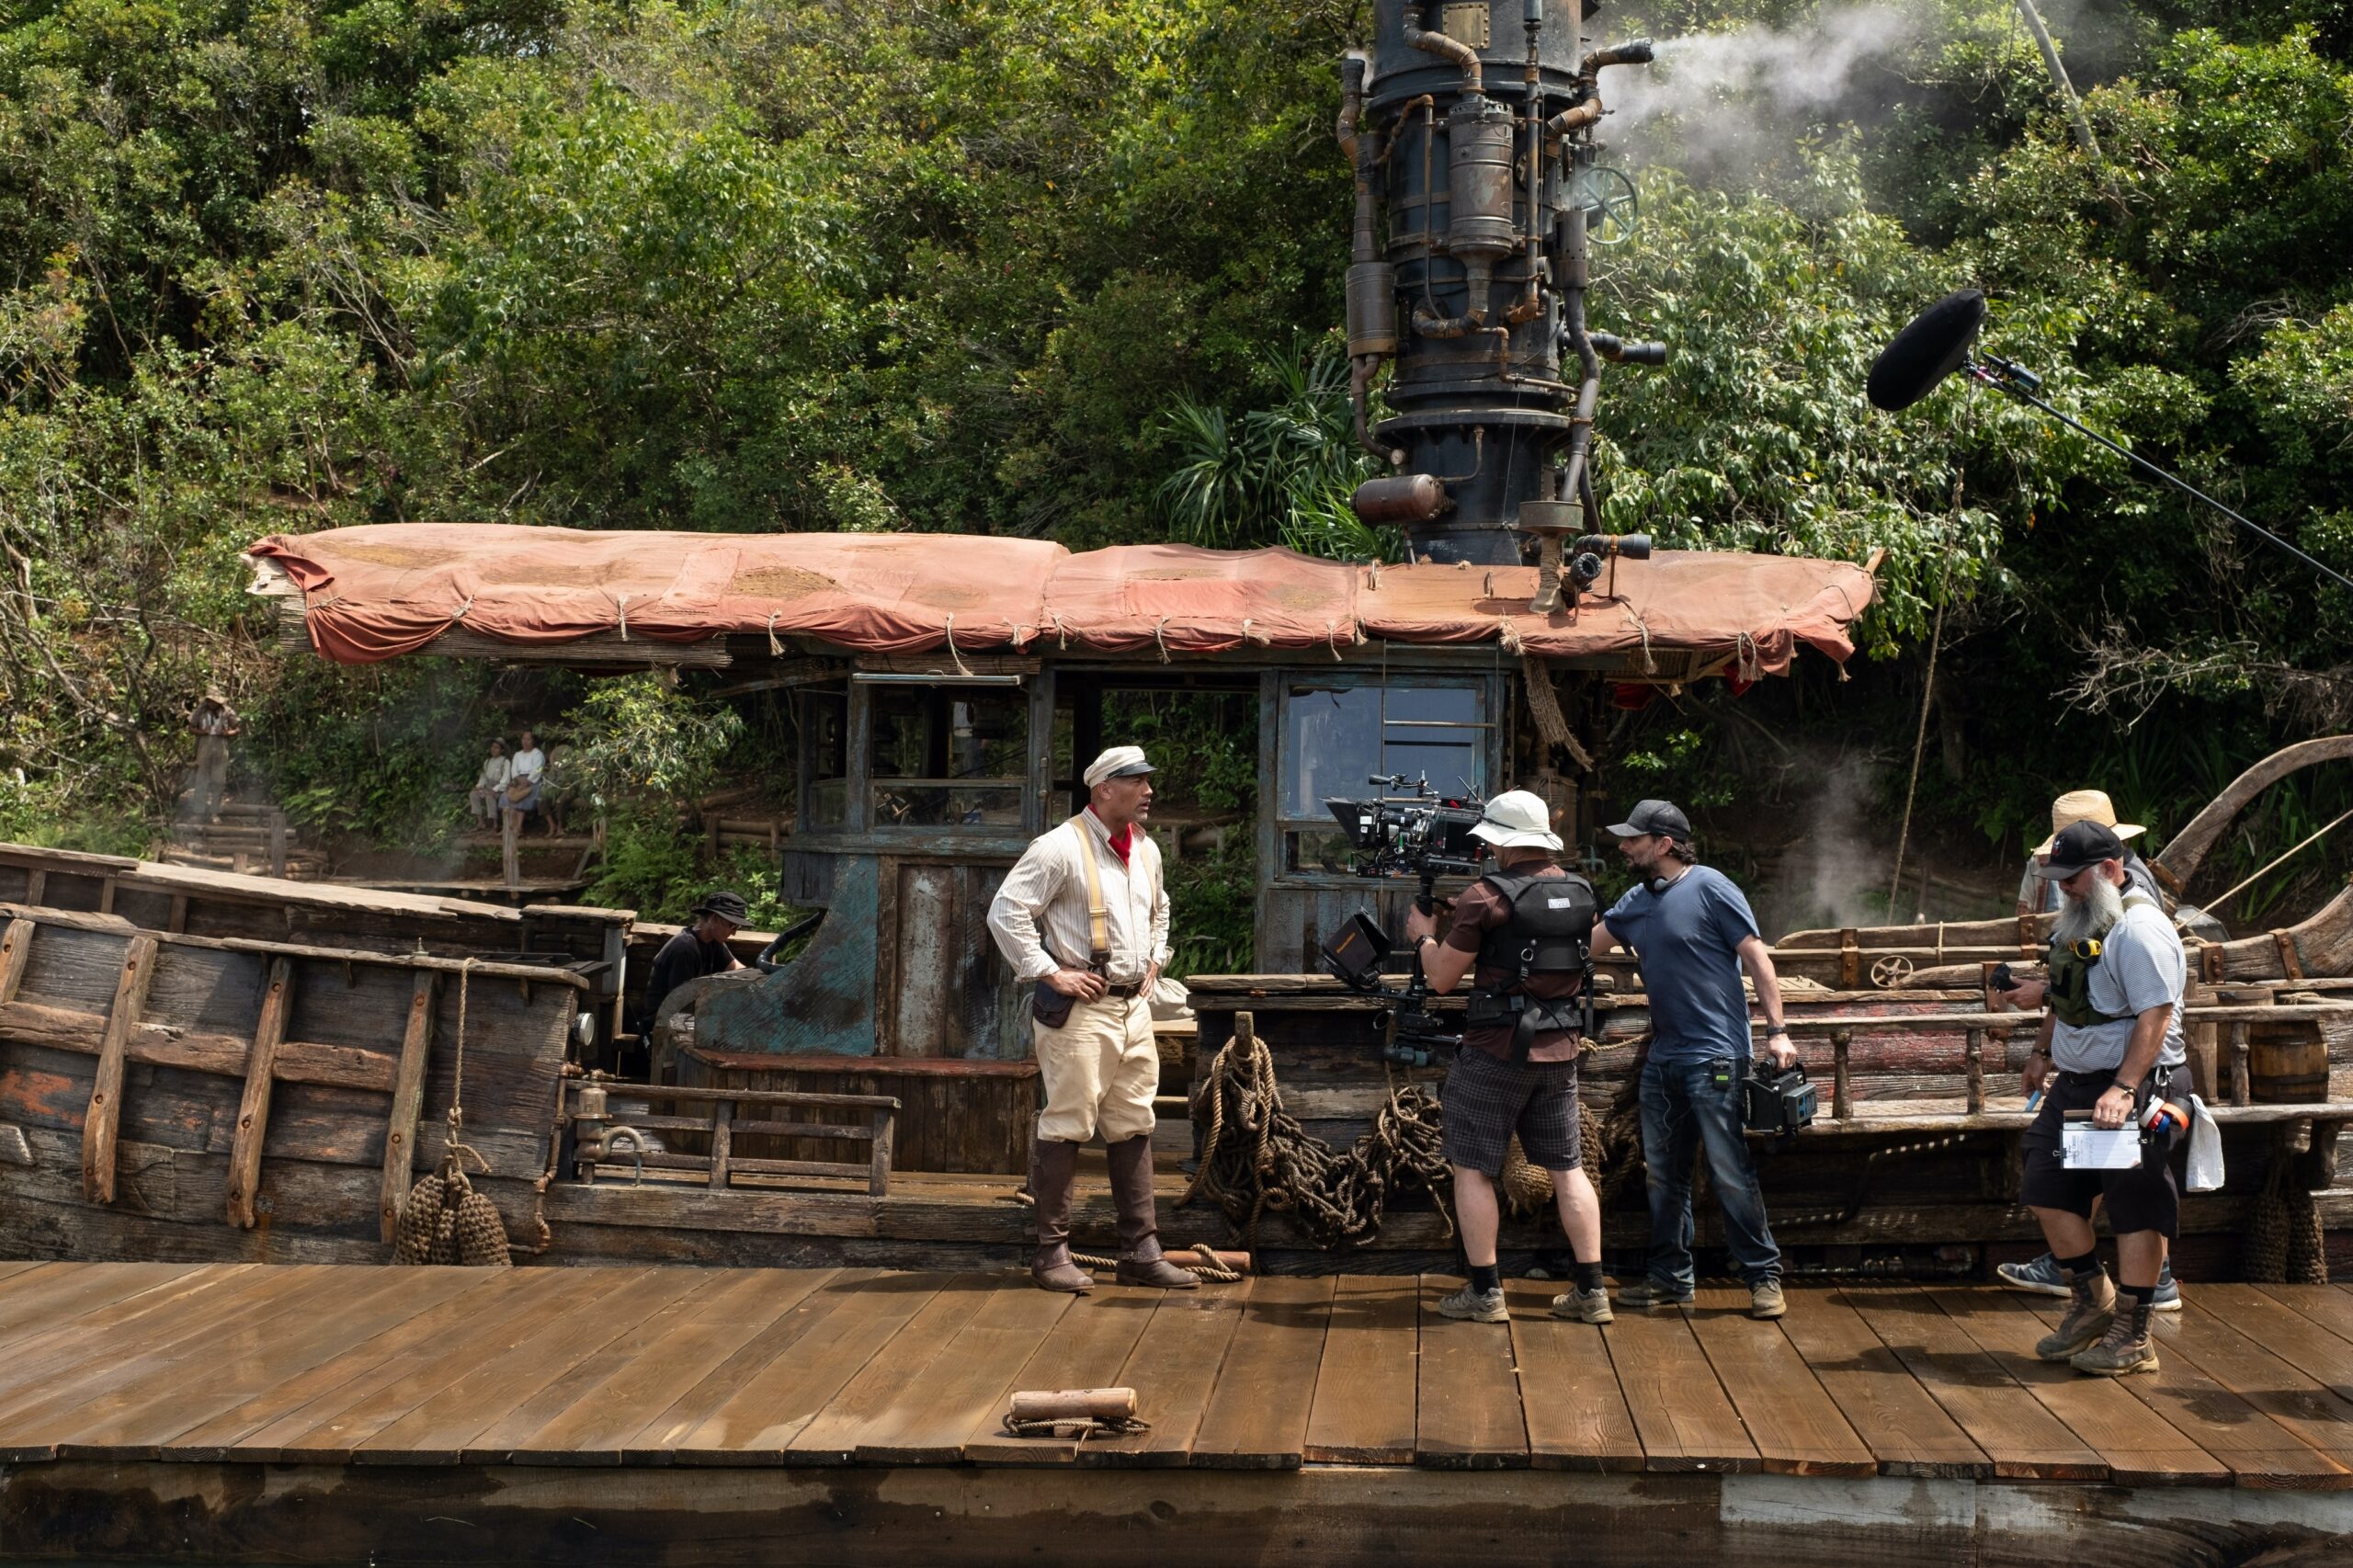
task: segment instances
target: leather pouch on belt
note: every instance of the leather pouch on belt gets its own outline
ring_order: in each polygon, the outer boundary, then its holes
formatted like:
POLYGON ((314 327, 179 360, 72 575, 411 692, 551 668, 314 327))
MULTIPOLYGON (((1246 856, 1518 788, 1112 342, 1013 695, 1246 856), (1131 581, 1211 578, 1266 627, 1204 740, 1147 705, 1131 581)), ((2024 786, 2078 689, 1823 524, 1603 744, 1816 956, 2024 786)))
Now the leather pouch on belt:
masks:
POLYGON ((1047 979, 1040 979, 1034 983, 1030 1009, 1032 1018, 1048 1028, 1060 1028, 1065 1026, 1074 1005, 1074 998, 1055 990, 1047 979))

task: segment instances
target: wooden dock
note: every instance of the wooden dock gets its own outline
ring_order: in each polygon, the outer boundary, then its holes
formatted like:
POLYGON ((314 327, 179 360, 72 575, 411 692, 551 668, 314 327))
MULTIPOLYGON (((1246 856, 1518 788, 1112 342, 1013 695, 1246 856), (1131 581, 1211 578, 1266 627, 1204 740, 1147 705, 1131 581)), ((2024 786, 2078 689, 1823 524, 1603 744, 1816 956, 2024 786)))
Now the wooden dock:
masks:
POLYGON ((1891 1562, 2336 1562, 2353 1511, 2353 1289, 2191 1285, 2185 1312, 2162 1319, 2163 1372, 2111 1383, 2037 1363, 2030 1350, 2060 1303, 1984 1289, 1868 1285, 1796 1290, 1780 1324, 1747 1320, 1745 1291, 1712 1288, 1689 1311, 1626 1314, 1606 1330, 1552 1320, 1547 1284, 1514 1282, 1508 1326, 1446 1321, 1434 1303, 1455 1282, 1432 1277, 1266 1278, 1176 1295, 1108 1287, 1083 1300, 1040 1293, 1017 1276, 685 1268, 463 1269, 27 1262, 0 1264, 0 1539, 11 1555, 211 1561, 861 1562, 1095 1562, 1120 1540, 1161 1562, 1357 1562, 1372 1553, 1643 1564, 1708 1551, 1728 1563, 1832 1562, 1876 1550, 1891 1562), (1134 1385, 1149 1432, 1087 1443, 1006 1437, 998 1425, 1011 1389, 1134 1385))

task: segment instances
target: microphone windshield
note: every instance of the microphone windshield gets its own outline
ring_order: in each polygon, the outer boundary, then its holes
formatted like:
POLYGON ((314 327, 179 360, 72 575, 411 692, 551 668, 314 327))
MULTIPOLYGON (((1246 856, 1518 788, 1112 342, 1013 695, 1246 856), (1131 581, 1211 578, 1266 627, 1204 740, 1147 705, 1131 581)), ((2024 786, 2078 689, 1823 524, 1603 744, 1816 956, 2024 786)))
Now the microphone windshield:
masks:
POLYGON ((1889 412, 1900 411, 1919 401, 1961 364, 1987 312, 1984 293, 1976 289, 1957 290, 1920 312, 1883 350, 1873 364, 1867 381, 1867 397, 1874 406, 1889 412))

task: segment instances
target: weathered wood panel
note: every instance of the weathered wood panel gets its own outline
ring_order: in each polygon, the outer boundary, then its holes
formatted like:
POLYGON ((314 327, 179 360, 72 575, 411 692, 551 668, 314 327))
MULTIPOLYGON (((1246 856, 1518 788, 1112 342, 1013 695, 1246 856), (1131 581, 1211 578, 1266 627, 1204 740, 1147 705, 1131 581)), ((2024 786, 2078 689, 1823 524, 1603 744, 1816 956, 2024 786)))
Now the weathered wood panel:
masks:
MULTIPOLYGON (((1018 1174, 1026 1172, 1041 1094, 1035 1062, 921 1061, 794 1056, 765 1058, 756 1053, 705 1051, 698 1045, 680 1053, 680 1083, 710 1087, 886 1096, 899 1099, 892 1165, 898 1172, 1018 1174)), ((823 1161, 846 1157, 839 1142, 739 1134, 734 1152, 740 1157, 823 1161)), ((813 1108, 792 1112, 807 1119, 853 1127, 867 1126, 866 1113, 813 1108)))

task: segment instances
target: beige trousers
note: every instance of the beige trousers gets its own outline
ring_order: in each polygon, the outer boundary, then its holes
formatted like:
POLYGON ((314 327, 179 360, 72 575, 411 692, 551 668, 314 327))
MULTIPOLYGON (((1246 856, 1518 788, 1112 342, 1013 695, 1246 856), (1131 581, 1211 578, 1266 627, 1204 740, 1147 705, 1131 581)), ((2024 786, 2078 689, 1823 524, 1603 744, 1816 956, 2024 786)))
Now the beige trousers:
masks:
POLYGON ((1040 1067, 1048 1105, 1038 1119, 1039 1139, 1082 1143, 1099 1131, 1108 1145, 1152 1132, 1155 1119, 1153 1102, 1159 1085, 1160 1066, 1147 1000, 1106 998, 1096 1002, 1075 1001, 1063 1028, 1050 1028, 1032 1020, 1035 1053, 1040 1067))

